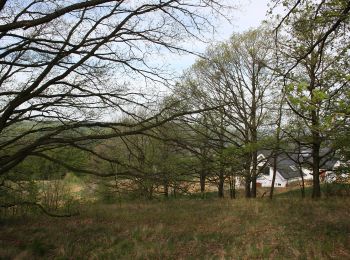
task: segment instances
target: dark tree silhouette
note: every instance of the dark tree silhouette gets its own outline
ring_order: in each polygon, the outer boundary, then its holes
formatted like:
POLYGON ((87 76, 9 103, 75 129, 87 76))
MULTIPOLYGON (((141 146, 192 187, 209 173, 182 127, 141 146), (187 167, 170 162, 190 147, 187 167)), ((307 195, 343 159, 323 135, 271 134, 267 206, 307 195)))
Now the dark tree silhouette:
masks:
MULTIPOLYGON (((44 151, 57 147, 70 146, 81 149, 87 141, 137 134, 175 118, 178 114, 167 117, 162 116, 167 107, 161 111, 153 109, 144 86, 167 83, 170 78, 161 68, 154 65, 154 55, 169 52, 190 52, 181 45, 184 39, 189 37, 196 38, 212 25, 205 13, 207 9, 219 15, 223 7, 218 1, 188 1, 184 0, 152 1, 101 0, 69 1, 29 0, 27 1, 1 1, 0 8, 0 158, 0 174, 3 175, 29 156, 40 156, 53 161, 44 151), (141 108, 148 111, 143 117, 138 112, 141 108), (130 120, 110 120, 113 116, 130 120)), ((84 169, 84 173, 99 174, 97 171, 84 169)), ((80 170, 72 166, 65 165, 71 169, 80 170)))

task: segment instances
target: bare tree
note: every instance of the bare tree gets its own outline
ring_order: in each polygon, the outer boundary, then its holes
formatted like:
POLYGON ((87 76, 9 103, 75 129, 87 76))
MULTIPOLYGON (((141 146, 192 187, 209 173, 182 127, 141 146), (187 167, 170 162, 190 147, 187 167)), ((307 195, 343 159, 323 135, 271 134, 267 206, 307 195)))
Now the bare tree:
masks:
MULTIPOLYGON (((156 94, 174 78, 156 61, 166 54, 194 53, 186 47, 185 39, 193 39, 200 40, 208 29, 212 29, 212 19, 217 15, 222 15, 223 5, 214 0, 203 1, 175 0, 157 1, 96 0, 70 1, 32 0, 28 1, 0 1, 0 164, 1 194, 12 193, 5 180, 14 168, 31 157, 38 157, 60 165, 71 171, 107 177, 115 177, 117 167, 120 175, 142 178, 149 173, 141 167, 131 167, 119 158, 109 156, 93 148, 111 138, 126 138, 130 136, 143 134, 153 128, 161 125, 183 115, 202 111, 179 111, 169 114, 173 104, 159 108, 156 94), (100 168, 66 161, 52 155, 67 148, 79 151, 109 163, 112 167, 100 168)), ((35 205, 47 212, 36 200, 31 201, 11 201, 5 205, 35 205)))
POLYGON ((259 29, 255 29, 242 34, 233 35, 230 41, 214 47, 208 51, 208 59, 200 61, 193 69, 195 77, 198 79, 199 84, 208 94, 209 99, 205 102, 209 104, 222 104, 224 108, 216 113, 217 120, 222 117, 223 122, 214 124, 220 128, 215 131, 222 135, 224 143, 244 148, 247 151, 245 160, 246 164, 246 175, 245 173, 246 193, 247 197, 256 197, 256 181, 258 174, 258 165, 257 152, 260 140, 263 134, 263 129, 267 129, 268 125, 267 121, 268 117, 267 110, 269 102, 267 96, 272 93, 271 89, 276 78, 274 73, 266 66, 271 62, 272 56, 272 48, 269 42, 271 39, 267 30, 259 29))
MULTIPOLYGON (((94 0, 76 1, 54 1, 34 0, 32 1, 2 1, 0 7, 1 20, 0 25, 0 153, 0 173, 4 174, 29 156, 38 156, 51 160, 45 151, 60 146, 83 147, 87 140, 97 140, 136 134, 168 121, 178 115, 167 118, 160 116, 167 108, 159 112, 152 111, 152 100, 140 85, 145 86, 167 83, 170 78, 161 68, 156 66, 152 59, 166 52, 188 52, 181 44, 184 38, 195 38, 212 25, 205 13, 208 8, 215 14, 220 14, 223 6, 216 1, 193 1, 179 0, 157 1, 94 0), (122 116, 132 118, 128 123, 122 122, 111 123, 114 119, 122 116), (139 108, 150 108, 146 117, 140 116, 137 112, 139 108)), ((99 174, 96 170, 84 169, 84 173, 99 174)))

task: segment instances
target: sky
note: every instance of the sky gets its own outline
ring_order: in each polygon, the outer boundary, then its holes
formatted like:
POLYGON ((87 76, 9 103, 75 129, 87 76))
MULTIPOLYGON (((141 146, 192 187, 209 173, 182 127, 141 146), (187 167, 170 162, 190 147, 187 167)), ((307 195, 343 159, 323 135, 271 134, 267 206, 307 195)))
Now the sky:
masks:
MULTIPOLYGON (((271 0, 219 0, 225 2, 226 1, 230 3, 238 4, 237 8, 230 13, 231 18, 230 21, 222 18, 221 20, 215 22, 217 25, 215 29, 216 32, 206 35, 206 39, 212 44, 228 40, 234 32, 243 32, 251 28, 258 27, 266 17, 266 14, 269 9, 268 4, 271 0)), ((180 55, 167 52, 163 55, 159 56, 155 56, 152 62, 154 62, 155 66, 160 66, 156 64, 161 64, 162 68, 170 74, 169 76, 173 79, 172 83, 176 83, 185 70, 191 67, 199 57, 195 55, 187 54, 180 55)), ((141 92, 147 90, 147 94, 152 100, 156 97, 157 99, 168 95, 173 85, 164 84, 156 84, 154 82, 146 88, 144 88, 144 82, 136 80, 135 87, 141 92)), ((191 40, 183 43, 184 48, 195 52, 204 53, 209 44, 204 42, 191 40)))
POLYGON ((265 16, 268 10, 268 0, 241 0, 239 4, 238 8, 233 14, 232 25, 227 22, 222 25, 221 28, 218 28, 218 35, 216 36, 219 40, 223 40, 228 39, 233 32, 242 32, 250 28, 259 26, 261 22, 265 19, 265 16))
MULTIPOLYGON (((231 23, 223 18, 215 28, 217 32, 208 37, 211 38, 211 42, 214 43, 227 40, 235 32, 242 32, 251 28, 259 26, 261 22, 265 19, 265 16, 268 10, 268 4, 269 0, 229 0, 232 1, 236 1, 239 5, 237 9, 232 12, 232 18, 231 23)), ((177 73, 181 74, 182 71, 190 67, 194 63, 198 56, 192 55, 182 55, 172 59, 170 63, 170 67, 174 69, 177 73)), ((205 43, 198 41, 189 43, 194 51, 200 52, 204 52, 207 46, 205 43)))

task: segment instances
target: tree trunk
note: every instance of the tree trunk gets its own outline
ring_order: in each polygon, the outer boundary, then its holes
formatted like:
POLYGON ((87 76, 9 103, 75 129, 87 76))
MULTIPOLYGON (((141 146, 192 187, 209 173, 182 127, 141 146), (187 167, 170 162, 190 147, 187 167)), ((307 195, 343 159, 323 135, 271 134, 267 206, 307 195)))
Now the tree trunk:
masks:
POLYGON ((302 180, 301 193, 302 198, 305 198, 305 185, 303 173, 301 166, 299 166, 299 172, 302 180))
POLYGON ((256 182, 257 178, 257 169, 258 165, 257 154, 257 139, 258 141, 257 134, 257 99, 256 94, 258 82, 258 79, 257 74, 259 73, 259 69, 258 68, 256 72, 255 66, 255 62, 254 60, 252 70, 253 68, 252 81, 252 87, 251 114, 251 121, 250 126, 251 138, 251 142, 253 145, 253 152, 251 153, 252 159, 251 157, 252 162, 251 169, 252 170, 251 177, 252 186, 251 193, 251 197, 256 198, 257 192, 256 182))
POLYGON ((314 143, 313 146, 312 154, 313 162, 313 185, 312 198, 314 198, 316 199, 321 197, 321 192, 319 174, 319 169, 320 159, 319 157, 320 145, 316 143, 314 143))
POLYGON ((272 199, 273 197, 274 188, 275 182, 277 171, 277 156, 276 152, 274 152, 273 163, 273 173, 271 185, 270 189, 270 193, 269 198, 272 199))
MULTIPOLYGON (((318 104, 316 100, 314 104, 314 91, 316 91, 316 78, 315 74, 316 68, 316 63, 312 63, 310 67, 310 84, 309 88, 311 101, 313 106, 311 112, 311 122, 312 144, 312 157, 313 185, 312 198, 316 199, 321 197, 320 181, 319 176, 320 154, 321 139, 319 129, 320 131, 318 104)), ((312 52, 311 59, 314 57, 312 52)))
POLYGON ((203 199, 205 196, 205 188, 206 178, 206 174, 205 170, 202 170, 200 173, 200 184, 201 198, 203 199))
POLYGON ((319 175, 320 155, 320 150, 321 140, 319 130, 319 121, 318 114, 316 109, 315 109, 311 111, 312 127, 312 157, 313 161, 312 165, 313 175, 313 185, 312 198, 316 199, 321 197, 321 192, 319 175))
POLYGON ((164 184, 164 194, 165 198, 168 198, 169 196, 169 186, 167 181, 165 181, 164 184))
MULTIPOLYGON (((252 154, 252 172, 251 177, 252 175, 251 182, 252 182, 251 197, 256 198, 257 194, 257 183, 256 185, 257 179, 257 172, 258 164, 257 155, 257 151, 254 151, 252 154)), ((256 143, 256 136, 255 138, 254 136, 255 140, 254 142, 256 143)))
POLYGON ((250 184, 251 183, 250 176, 246 176, 245 179, 245 196, 246 198, 250 198, 251 197, 251 193, 250 184))
POLYGON ((224 113, 223 111, 219 111, 221 112, 220 125, 220 133, 219 137, 220 143, 220 150, 219 159, 220 164, 219 175, 218 194, 219 198, 223 198, 224 196, 224 189, 225 171, 224 164, 223 149, 225 148, 224 143, 224 139, 223 139, 225 134, 224 127, 223 123, 224 121, 223 117, 224 113))
POLYGON ((153 185, 151 185, 149 189, 148 195, 148 199, 151 200, 153 199, 153 185))
POLYGON ((219 175, 218 191, 218 197, 220 198, 224 198, 224 169, 221 167, 219 175))
POLYGON ((252 180, 251 181, 252 185, 251 192, 251 196, 252 198, 256 198, 257 192, 256 183, 257 179, 256 181, 257 177, 256 176, 252 176, 252 180))
POLYGON ((244 178, 245 184, 245 196, 246 198, 250 198, 251 196, 251 168, 250 170, 251 164, 251 156, 247 156, 246 158, 245 167, 245 174, 244 178))
POLYGON ((230 185, 230 197, 231 199, 235 199, 236 197, 236 189, 235 191, 236 181, 235 176, 232 174, 230 177, 229 183, 230 185))

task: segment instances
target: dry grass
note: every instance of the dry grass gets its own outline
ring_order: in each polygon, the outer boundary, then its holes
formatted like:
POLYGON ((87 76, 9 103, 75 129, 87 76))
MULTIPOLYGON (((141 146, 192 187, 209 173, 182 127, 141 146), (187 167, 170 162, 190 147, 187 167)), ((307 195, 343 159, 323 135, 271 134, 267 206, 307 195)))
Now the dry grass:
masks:
POLYGON ((279 198, 271 202, 267 200, 176 200, 152 202, 133 202, 110 205, 89 205, 80 217, 60 219, 41 217, 22 219, 6 219, 1 221, 0 236, 0 258, 33 259, 31 258, 84 259, 208 259, 264 259, 268 258, 279 259, 350 259, 350 199, 333 199, 316 201, 279 198))

